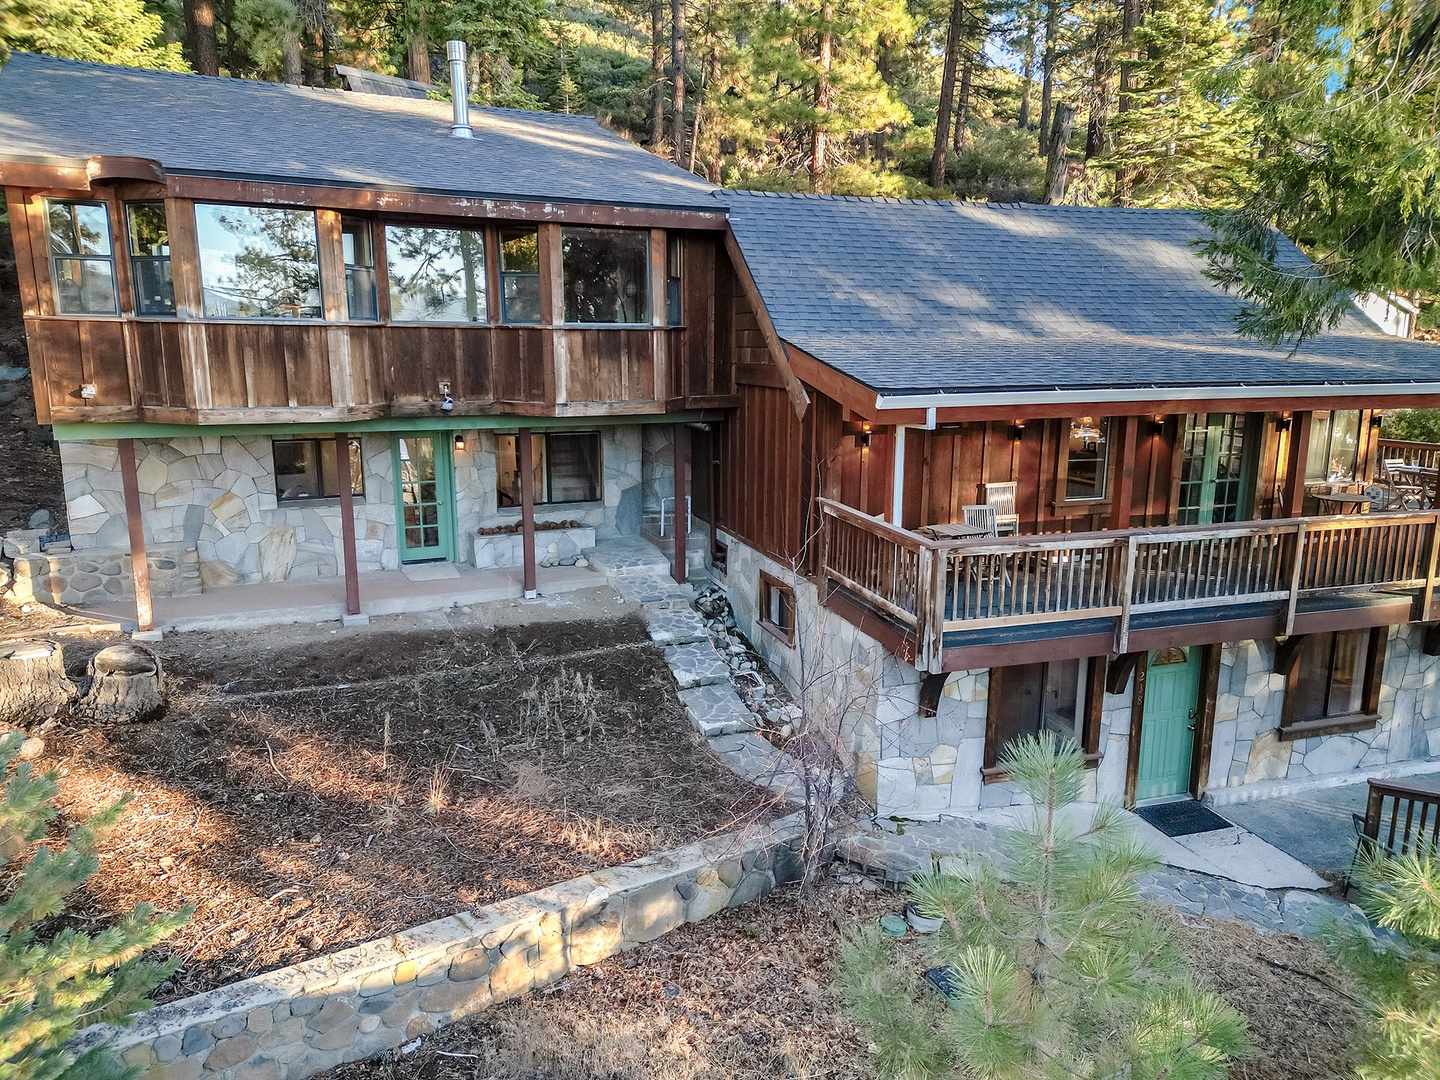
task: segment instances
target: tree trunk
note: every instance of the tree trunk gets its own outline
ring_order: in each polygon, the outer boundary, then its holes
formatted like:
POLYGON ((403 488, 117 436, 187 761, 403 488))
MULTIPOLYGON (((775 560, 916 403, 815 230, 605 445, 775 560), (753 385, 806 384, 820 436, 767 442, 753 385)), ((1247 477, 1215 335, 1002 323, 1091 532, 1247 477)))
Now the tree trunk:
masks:
MULTIPOLYGON (((888 37, 881 37, 879 44, 879 52, 877 58, 877 70, 882 82, 889 87, 891 78, 891 56, 892 44, 888 37)), ((888 168, 889 154, 886 141, 887 132, 884 128, 874 133, 873 143, 876 162, 882 171, 888 168)))
POLYGON ((1017 121, 1017 128, 1024 131, 1030 122, 1030 97, 1033 90, 1034 80, 1033 76, 1035 59, 1035 28, 1033 5, 1027 8, 1026 23, 1026 43, 1024 55, 1024 69, 1020 104, 1017 121))
POLYGON ((1103 15, 1094 26, 1095 42, 1091 91, 1087 119, 1087 134, 1085 150, 1086 162, 1105 153, 1108 149, 1108 131, 1107 126, 1111 105, 1115 62, 1114 51, 1116 26, 1108 15, 1103 15))
MULTIPOLYGON (((1122 55, 1120 64, 1118 110, 1123 115, 1132 108, 1132 90, 1134 50, 1134 33, 1143 21, 1142 0, 1123 0, 1122 13, 1122 55)), ((1117 165, 1115 182, 1114 203, 1119 206, 1128 205, 1132 188, 1132 171, 1124 162, 1117 165)))
POLYGON ((219 76, 219 61, 213 0, 183 0, 183 11, 190 61, 197 74, 219 76))
POLYGON ((1039 124, 1039 151, 1042 156, 1049 155, 1055 68, 1056 64, 1059 15, 1059 0, 1050 0, 1046 5, 1045 44, 1042 60, 1041 114, 1039 124))
POLYGON ((677 165, 684 166, 686 141, 685 108, 686 22, 685 0, 671 0, 672 31, 671 36, 671 81, 672 85, 671 100, 671 135, 673 159, 677 165))
POLYGON ((815 93, 815 119, 812 135, 812 150, 810 168, 812 191, 823 193, 828 191, 827 159, 828 117, 833 108, 834 92, 829 76, 833 61, 833 6, 829 0, 823 0, 820 11, 821 25, 818 41, 817 57, 818 75, 815 93))
POLYGON ((153 653, 132 643, 106 647, 93 657, 88 666, 89 682, 75 709, 77 717, 99 723, 128 723, 149 719, 162 713, 166 704, 161 691, 162 675, 160 660, 153 653))
MULTIPOLYGON (((719 128, 712 122, 715 133, 713 137, 713 153, 708 153, 706 160, 706 176, 711 183, 719 185, 721 178, 722 148, 719 128)), ((709 60, 709 76, 705 87, 719 98, 720 94, 719 88, 722 84, 722 67, 718 50, 712 47, 709 60)))
POLYGON ((934 143, 929 178, 930 187, 941 188, 945 183, 947 149, 949 145, 956 75, 963 30, 965 11, 962 0, 953 0, 948 29, 945 54, 937 113, 934 143))
POLYGON ((664 141, 665 125, 664 107, 665 103, 665 66, 664 62, 665 30, 664 20, 665 0, 651 0, 651 79, 649 117, 649 134, 652 152, 661 153, 664 141))
POLYGON ((282 81, 288 84, 297 85, 302 84, 302 60, 300 39, 298 31, 286 30, 283 35, 282 44, 282 81))
POLYGON ((974 49, 970 48, 967 40, 964 47, 965 55, 961 65, 961 71, 956 120, 954 128, 953 148, 957 155, 963 152, 966 146, 968 122, 970 118, 973 77, 976 53, 974 49))
POLYGON ((0 646, 0 726, 30 728, 64 710, 76 699, 77 689, 65 673, 62 646, 49 641, 23 641, 0 646))
POLYGON ((1055 106, 1053 127, 1047 161, 1045 188, 1045 203, 1055 205, 1063 203, 1068 173, 1068 144, 1073 130, 1074 108, 1065 102, 1055 106))
POLYGON ((428 85, 432 83, 428 38, 422 31, 418 30, 410 39, 408 47, 407 60, 408 75, 411 80, 428 85))

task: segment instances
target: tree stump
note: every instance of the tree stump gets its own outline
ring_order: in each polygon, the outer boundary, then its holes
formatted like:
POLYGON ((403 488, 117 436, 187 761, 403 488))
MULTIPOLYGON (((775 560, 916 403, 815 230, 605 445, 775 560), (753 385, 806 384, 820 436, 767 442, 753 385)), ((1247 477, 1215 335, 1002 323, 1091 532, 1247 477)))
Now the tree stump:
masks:
POLYGON ((88 666, 89 681, 75 708, 76 717, 104 724, 136 722, 152 718, 163 712, 165 705, 162 689, 162 670, 159 658, 148 650, 133 644, 122 644, 107 647, 94 655, 88 666))
POLYGON ((28 729, 54 716, 72 703, 77 695, 77 688, 65 673, 63 651, 59 644, 49 641, 31 640, 0 645, 0 726, 28 729))

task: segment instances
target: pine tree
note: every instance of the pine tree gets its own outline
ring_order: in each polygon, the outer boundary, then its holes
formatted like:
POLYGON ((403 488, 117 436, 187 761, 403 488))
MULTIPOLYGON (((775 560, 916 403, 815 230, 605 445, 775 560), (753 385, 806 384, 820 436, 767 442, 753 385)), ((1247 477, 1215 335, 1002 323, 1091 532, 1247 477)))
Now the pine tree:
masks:
POLYGON ((164 41, 162 18, 146 9, 143 0, 0 0, 0 62, 7 58, 11 48, 79 60, 176 71, 188 70, 178 44, 164 41))
POLYGON ((1024 823, 1006 831, 1004 871, 989 863, 969 872, 938 873, 912 880, 910 894, 922 914, 943 920, 940 930, 922 941, 927 963, 938 968, 945 996, 918 985, 914 970, 874 928, 852 937, 844 951, 840 981, 849 1008, 878 1051, 877 1069, 884 1080, 917 1080, 964 1075, 1002 1080, 1221 1078, 1248 1048, 1243 1018, 1216 996, 1197 987, 1171 934, 1146 911, 1134 886, 1137 876, 1157 865, 1124 828, 1119 808, 1100 808, 1084 827, 1072 808, 1081 796, 1086 771, 1080 749, 1048 732, 1012 743, 1002 762, 1017 787, 1033 804, 1024 823))
POLYGON ((0 901, 0 1057, 11 1080, 111 1080, 125 1074, 103 1044, 78 1053, 64 1044, 79 1030, 96 1023, 122 1024, 136 1012, 149 1007, 147 995, 176 965, 145 960, 142 954, 181 926, 189 917, 189 908, 176 914, 159 914, 143 903, 112 926, 95 934, 65 928, 45 939, 36 934, 36 925, 61 913, 66 898, 98 870, 97 845, 121 817, 125 798, 65 834, 63 848, 40 842, 55 825, 58 775, 54 770, 35 776, 28 762, 15 761, 23 736, 13 733, 0 740, 0 771, 6 774, 0 794, 0 868, 6 868, 10 891, 0 901), (28 860, 17 872, 8 870, 11 861, 33 848, 28 860))

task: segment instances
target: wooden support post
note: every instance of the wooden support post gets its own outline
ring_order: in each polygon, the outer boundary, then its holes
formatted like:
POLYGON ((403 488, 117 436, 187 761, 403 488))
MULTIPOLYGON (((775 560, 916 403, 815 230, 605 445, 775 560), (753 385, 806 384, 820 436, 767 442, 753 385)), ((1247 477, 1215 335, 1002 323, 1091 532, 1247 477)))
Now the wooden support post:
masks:
POLYGON ((1121 550, 1121 563, 1118 577, 1119 597, 1121 610, 1117 631, 1114 652, 1119 655, 1123 655, 1129 651, 1129 634, 1136 559, 1139 537, 1132 535, 1127 537, 1121 550))
POLYGON ((1125 416, 1119 418, 1121 429, 1119 442, 1120 454, 1111 512, 1111 529, 1125 529, 1130 526, 1133 500, 1134 474, 1137 438, 1137 430, 1141 423, 1141 417, 1125 416))
POLYGON ((1287 604, 1282 633, 1287 637, 1293 634, 1305 555, 1306 537, 1306 522, 1301 520, 1294 535, 1294 542, 1289 580, 1287 604))
POLYGON ((533 471, 533 453, 530 429, 521 427, 516 436, 519 462, 522 528, 523 564, 523 594, 525 599, 535 599, 538 595, 535 544, 534 494, 533 471))
POLYGON ((341 515, 342 558, 345 587, 346 612, 348 616, 358 616, 361 612, 354 512, 350 452, 350 439, 347 434, 336 433, 337 472, 341 515))
POLYGON ((672 577, 678 583, 685 584, 688 580, 687 545, 689 525, 687 507, 690 466, 690 431, 685 425, 681 424, 673 427, 673 520, 674 548, 672 559, 672 577))
POLYGON ((906 442, 906 428, 902 425, 896 425, 894 429, 894 437, 892 459, 892 480, 891 503, 889 519, 891 524, 898 528, 903 528, 904 485, 906 442))
POLYGON ((1284 516, 1293 518, 1302 517, 1308 452, 1313 415, 1307 411, 1294 414, 1289 433, 1290 440, 1287 457, 1287 469, 1284 491, 1284 516))
POLYGON ((154 624, 147 556, 143 532, 134 444, 133 439, 120 439, 118 443, 119 456, 132 562, 132 573, 136 600, 137 630, 143 633, 152 632, 154 624))
POLYGON ((1436 512, 1436 519, 1430 527, 1430 534, 1426 559, 1426 577, 1421 596, 1419 618, 1422 622, 1429 620, 1435 592, 1437 567, 1437 556, 1440 556, 1440 512, 1436 512))

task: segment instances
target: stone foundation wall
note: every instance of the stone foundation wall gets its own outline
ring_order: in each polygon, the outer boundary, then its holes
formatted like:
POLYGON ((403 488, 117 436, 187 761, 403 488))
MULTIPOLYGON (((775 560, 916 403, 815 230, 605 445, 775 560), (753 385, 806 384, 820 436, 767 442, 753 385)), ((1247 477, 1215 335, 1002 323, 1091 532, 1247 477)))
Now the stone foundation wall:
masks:
POLYGON ((735 833, 596 873, 186 999, 140 1014, 129 1029, 93 1028, 77 1037, 82 1046, 105 1040, 145 1080, 294 1080, 399 1046, 455 1020, 556 981, 574 967, 594 963, 724 909, 762 897, 779 883, 799 879, 801 830, 797 815, 745 833, 735 833))
MULTIPOLYGON (((537 562, 542 566, 569 565, 586 565, 585 552, 595 547, 596 537, 593 528, 536 530, 533 547, 537 562)), ((475 535, 474 540, 473 563, 478 568, 519 566, 523 564, 524 540, 521 534, 509 533, 493 535, 475 535)))
MULTIPOLYGON (((48 604, 83 605, 113 602, 134 595, 133 565, 128 547, 124 550, 89 549, 78 552, 17 555, 13 564, 15 599, 20 602, 35 600, 48 604)), ((199 561, 196 551, 177 544, 147 546, 146 556, 152 596, 194 595, 201 592, 199 561)))

